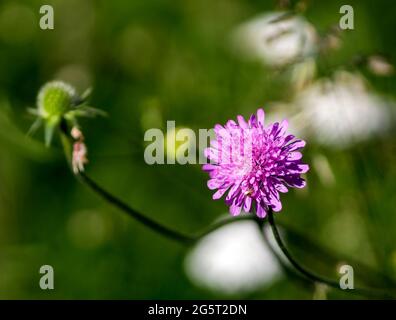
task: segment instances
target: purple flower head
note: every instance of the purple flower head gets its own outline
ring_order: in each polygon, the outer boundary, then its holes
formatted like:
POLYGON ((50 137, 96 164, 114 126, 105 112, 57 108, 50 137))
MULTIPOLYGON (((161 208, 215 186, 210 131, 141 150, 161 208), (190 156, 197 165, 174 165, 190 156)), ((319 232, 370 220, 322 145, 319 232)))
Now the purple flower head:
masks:
POLYGON ((215 126, 216 139, 211 142, 211 146, 205 150, 205 155, 211 162, 202 166, 203 170, 209 173, 210 178, 207 184, 210 190, 218 190, 213 194, 213 199, 219 199, 228 191, 225 201, 230 207, 230 213, 235 216, 241 212, 242 208, 246 212, 250 212, 255 209, 258 217, 264 218, 270 208, 278 213, 282 207, 279 192, 286 193, 289 187, 303 188, 306 183, 299 175, 309 170, 309 166, 301 162, 302 155, 298 150, 305 146, 305 141, 296 139, 293 135, 286 134, 288 123, 285 119, 280 123, 271 124, 265 127, 264 122, 265 115, 263 109, 257 110, 257 116, 253 114, 247 122, 239 114, 237 121, 229 120, 224 127, 220 125, 215 126))

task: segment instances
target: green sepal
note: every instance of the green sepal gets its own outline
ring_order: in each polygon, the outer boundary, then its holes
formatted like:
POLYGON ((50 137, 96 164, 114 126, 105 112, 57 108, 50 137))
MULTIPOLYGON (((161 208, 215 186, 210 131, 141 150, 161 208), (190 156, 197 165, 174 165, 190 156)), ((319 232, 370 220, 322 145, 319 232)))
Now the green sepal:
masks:
POLYGON ((54 116, 45 120, 45 144, 48 148, 50 146, 52 141, 55 130, 59 124, 61 119, 59 116, 54 116))

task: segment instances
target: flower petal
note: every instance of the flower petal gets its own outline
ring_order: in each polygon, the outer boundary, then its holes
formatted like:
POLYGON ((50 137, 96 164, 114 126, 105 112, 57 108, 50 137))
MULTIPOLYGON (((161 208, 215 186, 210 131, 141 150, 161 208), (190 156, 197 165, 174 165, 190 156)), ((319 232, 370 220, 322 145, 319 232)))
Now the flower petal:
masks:
POLYGON ((207 185, 210 190, 213 190, 218 188, 222 186, 223 184, 224 183, 216 179, 210 179, 209 181, 208 179, 207 185))
POLYGON ((209 172, 210 171, 217 169, 218 167, 217 165, 209 164, 205 164, 202 166, 202 170, 205 171, 209 172))
POLYGON ((238 184, 234 184, 231 188, 226 198, 226 200, 230 200, 231 199, 236 195, 239 190, 239 182, 238 184))
POLYGON ((288 153, 287 158, 288 161, 292 161, 299 160, 302 158, 302 153, 297 151, 293 152, 288 153))
POLYGON ((287 176, 283 177, 283 180, 291 187, 300 188, 304 188, 306 185, 306 181, 297 175, 289 175, 291 176, 287 176))
POLYGON ((286 119, 282 121, 280 125, 279 130, 277 134, 277 136, 282 136, 286 133, 288 126, 288 122, 286 119))
POLYGON ((245 212, 249 212, 251 208, 252 200, 253 199, 249 196, 248 195, 245 199, 243 209, 245 212))
POLYGON ((256 204, 257 210, 256 208, 256 213, 259 218, 265 218, 265 217, 267 214, 267 212, 263 206, 258 202, 256 204))
POLYGON ((248 128, 248 124, 243 117, 244 116, 238 115, 237 118, 238 123, 241 128, 246 129, 248 128))
POLYGON ((236 216, 240 214, 242 207, 237 205, 233 203, 230 207, 230 211, 231 215, 236 216))
POLYGON ((305 147, 306 143, 304 140, 296 140, 285 147, 289 152, 297 150, 302 148, 305 147))
POLYGON ((221 188, 217 190, 216 193, 213 194, 212 198, 215 200, 217 200, 221 198, 227 190, 229 188, 221 188))
POLYGON ((263 109, 261 108, 257 110, 257 120, 259 124, 260 125, 264 128, 265 117, 265 113, 263 109))

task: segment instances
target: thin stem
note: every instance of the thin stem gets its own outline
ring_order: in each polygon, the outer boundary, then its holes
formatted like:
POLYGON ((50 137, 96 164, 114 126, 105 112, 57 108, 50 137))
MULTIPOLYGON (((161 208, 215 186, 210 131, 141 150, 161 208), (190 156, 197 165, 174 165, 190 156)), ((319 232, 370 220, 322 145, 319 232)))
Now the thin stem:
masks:
MULTIPOLYGON (((285 245, 280 235, 274 220, 273 213, 272 209, 270 207, 268 214, 268 220, 275 240, 282 252, 293 267, 308 279, 314 282, 319 282, 327 285, 330 287, 340 290, 342 290, 338 282, 315 274, 299 264, 293 257, 288 250, 285 245)), ((355 288, 352 293, 356 293, 371 297, 379 297, 390 298, 394 296, 385 291, 372 288, 368 289, 359 288, 355 288)), ((352 290, 348 290, 349 293, 352 290)))
MULTIPOLYGON (((159 223, 132 208, 127 204, 103 188, 92 179, 82 172, 74 174, 77 179, 109 203, 124 212, 150 229, 166 237, 183 244, 189 244, 195 241, 195 237, 178 232, 159 223)), ((61 139, 66 159, 72 172, 71 160, 72 144, 73 142, 68 132, 67 122, 62 121, 60 128, 61 139)))
POLYGON ((198 240, 203 237, 220 228, 231 223, 232 223, 244 220, 249 220, 253 221, 254 217, 253 214, 242 214, 244 215, 234 216, 229 216, 214 222, 210 225, 199 232, 195 234, 195 239, 198 240))
POLYGON ((272 232, 277 243, 279 247, 285 256, 289 261, 293 267, 305 276, 313 281, 321 282, 326 284, 332 287, 339 288, 339 283, 316 275, 307 270, 298 263, 292 256, 289 252, 281 238, 278 230, 274 220, 272 209, 270 207, 268 214, 268 220, 271 227, 272 232))
POLYGON ((93 180, 84 173, 80 173, 76 175, 76 176, 80 182, 87 186, 96 193, 109 203, 123 211, 133 218, 141 223, 150 229, 166 237, 181 243, 189 244, 195 241, 195 237, 188 235, 184 234, 180 232, 167 227, 147 217, 141 213, 131 207, 121 200, 114 196, 103 188, 93 180))
POLYGON ((261 234, 264 241, 267 245, 272 254, 275 256, 278 262, 286 274, 287 275, 288 275, 306 287, 308 285, 311 287, 313 283, 310 279, 308 279, 301 274, 301 273, 297 271, 293 268, 289 266, 285 260, 281 258, 281 257, 277 251, 273 246, 268 236, 264 230, 263 231, 264 224, 264 220, 262 219, 256 219, 260 234, 261 234))
POLYGON ((303 233, 295 229, 288 224, 283 222, 278 221, 278 226, 280 226, 287 231, 287 233, 297 240, 304 243, 308 248, 310 252, 315 252, 321 260, 331 263, 335 261, 345 261, 352 265, 358 265, 360 269, 365 276, 360 279, 369 285, 379 279, 385 286, 390 287, 396 287, 396 283, 394 279, 371 267, 360 261, 355 260, 351 258, 333 251, 327 247, 320 244, 319 243, 303 233))
POLYGON ((80 173, 76 176, 80 182, 87 186, 109 203, 123 211, 133 218, 140 222, 147 227, 160 234, 166 237, 179 242, 187 244, 191 244, 212 232, 230 223, 242 220, 252 219, 252 215, 242 215, 238 217, 228 217, 212 224, 205 229, 193 235, 188 235, 169 228, 149 218, 132 208, 127 204, 104 189, 84 173, 80 173))

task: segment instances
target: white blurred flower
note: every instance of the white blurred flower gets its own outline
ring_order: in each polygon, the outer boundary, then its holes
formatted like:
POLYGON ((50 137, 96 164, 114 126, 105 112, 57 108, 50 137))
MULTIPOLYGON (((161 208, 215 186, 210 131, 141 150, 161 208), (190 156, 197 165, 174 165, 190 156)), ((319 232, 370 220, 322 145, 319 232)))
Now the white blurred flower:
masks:
POLYGON ((390 126, 391 118, 390 106, 394 103, 381 96, 369 91, 363 78, 358 75, 343 71, 340 71, 335 74, 334 79, 323 79, 315 82, 297 95, 295 102, 300 111, 296 117, 302 124, 303 129, 320 143, 337 148, 344 148, 380 133, 384 131, 390 126))
POLYGON ((275 66, 283 66, 296 60, 299 60, 309 56, 316 52, 317 48, 317 35, 314 27, 301 16, 296 15, 286 16, 286 12, 269 12, 244 23, 238 27, 233 36, 233 42, 237 50, 242 54, 249 58, 257 59, 268 65, 275 66))
POLYGON ((230 294, 244 292, 249 292, 267 286, 276 280, 281 273, 281 269, 277 261, 263 240, 259 230, 255 222, 251 221, 238 221, 225 226, 204 237, 193 249, 186 258, 185 265, 186 272, 190 279, 196 284, 214 291, 230 294))

